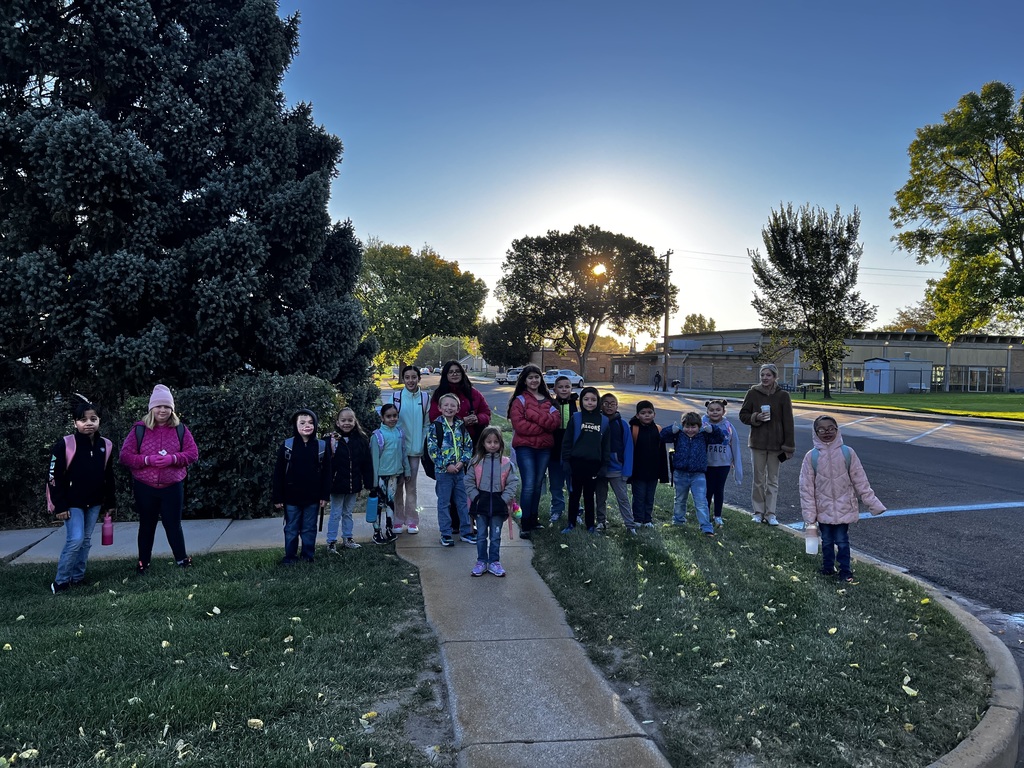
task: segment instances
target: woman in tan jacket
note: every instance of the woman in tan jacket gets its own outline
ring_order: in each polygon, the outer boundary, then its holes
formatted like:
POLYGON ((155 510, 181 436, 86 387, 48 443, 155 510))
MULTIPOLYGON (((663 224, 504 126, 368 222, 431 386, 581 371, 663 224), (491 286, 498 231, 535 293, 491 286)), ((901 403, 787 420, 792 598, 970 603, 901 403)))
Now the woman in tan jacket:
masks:
POLYGON ((779 469, 781 462, 792 457, 795 451, 794 421, 791 401, 788 392, 778 387, 778 371, 775 365, 770 363, 760 366, 760 383, 748 390, 739 413, 740 421, 750 426, 748 443, 751 453, 753 522, 778 525, 776 510, 779 482, 779 469))

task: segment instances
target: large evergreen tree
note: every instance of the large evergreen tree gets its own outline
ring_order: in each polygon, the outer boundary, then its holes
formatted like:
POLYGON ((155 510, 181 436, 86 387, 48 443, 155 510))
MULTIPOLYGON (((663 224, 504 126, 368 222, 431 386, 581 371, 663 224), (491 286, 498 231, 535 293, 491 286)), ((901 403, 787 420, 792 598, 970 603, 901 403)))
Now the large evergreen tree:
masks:
POLYGON ((789 205, 772 212, 768 224, 762 231, 766 253, 763 257, 756 249, 749 251, 757 291, 752 302, 775 347, 798 347, 805 353, 812 367, 824 372, 824 398, 830 398, 830 375, 835 372, 845 353, 845 340, 850 334, 874 320, 877 308, 862 299, 856 288, 862 246, 858 241, 860 217, 856 208, 851 216, 842 216, 838 207, 831 216, 822 209, 804 205, 797 212, 789 205))
POLYGON ((286 110, 280 82, 298 45, 298 18, 280 19, 274 0, 7 0, 0 11, 0 384, 45 392, 77 386, 112 396, 145 389, 157 379, 175 385, 212 383, 244 369, 311 373, 334 380, 368 352, 358 348, 366 323, 350 294, 362 249, 348 224, 332 226, 326 206, 342 148, 339 140, 314 124, 308 104, 286 110))

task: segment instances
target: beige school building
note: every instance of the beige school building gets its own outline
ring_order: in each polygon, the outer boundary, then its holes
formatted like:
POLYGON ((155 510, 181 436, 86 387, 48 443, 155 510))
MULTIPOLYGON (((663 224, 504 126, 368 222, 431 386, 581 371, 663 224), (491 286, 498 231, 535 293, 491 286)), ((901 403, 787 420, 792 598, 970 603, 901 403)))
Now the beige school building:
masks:
MULTIPOLYGON (((970 392, 1024 391, 1024 337, 976 335, 961 337, 949 345, 931 333, 908 332, 860 332, 844 340, 849 352, 830 382, 837 391, 891 392, 896 393, 939 391, 970 392)), ((758 381, 758 367, 765 361, 761 352, 771 341, 761 328, 669 336, 668 383, 679 380, 681 388, 706 391, 745 389, 758 381)), ((619 384, 652 385, 656 371, 661 372, 665 363, 662 342, 655 352, 611 355, 611 380, 619 384)), ((806 384, 821 385, 822 374, 807 367, 806 356, 798 349, 786 349, 770 360, 778 366, 781 382, 793 388, 806 384)))

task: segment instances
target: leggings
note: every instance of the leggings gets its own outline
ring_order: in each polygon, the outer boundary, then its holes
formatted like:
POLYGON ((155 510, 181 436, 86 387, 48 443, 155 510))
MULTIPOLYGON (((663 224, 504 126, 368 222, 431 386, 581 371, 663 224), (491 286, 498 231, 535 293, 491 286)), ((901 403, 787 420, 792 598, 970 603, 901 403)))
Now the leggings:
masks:
POLYGON ((730 469, 730 466, 709 466, 706 471, 707 490, 706 496, 709 507, 713 507, 713 517, 722 517, 722 510, 724 499, 724 492, 730 469))
POLYGON ((574 461, 570 463, 571 471, 571 484, 568 508, 568 519, 569 525, 576 525, 578 518, 578 509, 582 496, 585 514, 585 524, 588 529, 595 526, 595 495, 597 483, 597 474, 600 469, 600 462, 588 461, 574 461))

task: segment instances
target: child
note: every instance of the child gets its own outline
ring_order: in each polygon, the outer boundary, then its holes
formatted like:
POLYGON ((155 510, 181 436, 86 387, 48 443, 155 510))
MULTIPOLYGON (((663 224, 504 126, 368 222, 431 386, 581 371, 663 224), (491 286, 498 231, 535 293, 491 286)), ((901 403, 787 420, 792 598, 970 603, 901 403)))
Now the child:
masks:
POLYGON ((500 562, 500 544, 503 525, 521 483, 516 466, 504 454, 504 442, 500 429, 494 426, 487 426, 482 432, 465 477, 465 488, 470 504, 470 511, 477 519, 477 560, 471 572, 474 577, 482 576, 485 570, 497 577, 504 577, 506 573, 500 562))
POLYGON ((76 393, 72 410, 76 431, 54 444, 51 453, 47 485, 47 496, 57 519, 65 521, 66 541, 58 561, 56 576, 50 590, 55 594, 84 583, 87 559, 91 546, 91 537, 101 510, 111 515, 115 508, 115 496, 111 441, 99 435, 100 414, 97 408, 84 397, 76 393))
POLYGON ((512 444, 522 484, 520 538, 529 539, 535 529, 540 527, 538 511, 542 481, 549 462, 554 430, 560 425, 560 414, 553 404, 539 368, 535 365, 527 365, 521 372, 507 410, 514 431, 512 444))
POLYGON ((392 403, 381 406, 380 413, 382 422, 381 427, 374 431, 370 440, 370 450, 378 504, 376 519, 372 522, 374 530, 373 539, 374 543, 383 545, 394 541, 397 537, 393 530, 393 516, 396 488, 401 478, 411 473, 409 459, 406 453, 404 434, 398 426, 399 411, 392 403), (381 518, 385 521, 383 534, 381 530, 381 518))
POLYGON ((673 475, 675 490, 673 525, 684 525, 686 521, 687 498, 691 491, 702 532, 709 538, 715 536, 709 515, 707 500, 705 472, 707 468, 708 445, 722 443, 725 437, 721 428, 710 423, 702 425, 700 414, 691 411, 682 415, 681 423, 664 428, 661 432, 662 441, 674 443, 673 475))
POLYGON ((400 534, 406 531, 410 534, 419 534, 417 483, 426 432, 430 425, 429 413, 430 405, 430 394, 420 387, 421 372, 416 366, 408 365, 402 371, 403 389, 392 392, 392 402, 399 410, 398 426, 404 434, 405 452, 409 460, 410 474, 399 478, 395 494, 394 534, 400 534))
POLYGON ((567 526, 562 530, 563 534, 572 532, 576 527, 580 499, 584 502, 586 528, 589 533, 596 533, 595 516, 595 494, 597 477, 608 464, 610 456, 610 437, 607 418, 598 410, 599 394, 595 387, 585 387, 580 394, 580 411, 572 416, 564 437, 562 447, 562 462, 567 465, 571 479, 567 526))
POLYGON ((562 462, 561 451, 565 432, 572 415, 578 411, 576 395, 572 391, 571 380, 565 376, 559 376, 554 382, 554 405, 560 416, 560 426, 555 427, 548 469, 548 480, 551 499, 550 504, 550 522, 555 523, 560 520, 565 508, 565 488, 569 479, 562 462))
POLYGON ((813 424, 813 448, 805 456, 800 471, 800 492, 802 515, 808 529, 807 535, 816 535, 813 525, 820 531, 822 548, 822 575, 835 575, 834 562, 838 558, 839 580, 853 582, 848 532, 850 524, 859 519, 858 496, 873 516, 883 513, 886 509, 873 492, 858 456, 852 449, 844 445, 836 420, 832 416, 823 415, 816 418, 813 424))
POLYGON ((736 430, 729 421, 725 419, 727 400, 709 400, 705 402, 706 412, 705 422, 720 427, 725 434, 725 442, 718 444, 708 444, 707 453, 708 465, 706 473, 707 489, 707 501, 710 508, 713 504, 714 524, 720 528, 723 524, 722 512, 725 484, 731 467, 736 467, 735 480, 737 485, 741 485, 743 474, 741 454, 736 430))
POLYGON ((331 488, 331 447, 329 441, 316 439, 317 417, 313 410, 301 409, 292 416, 293 436, 285 440, 279 449, 273 477, 272 498, 275 509, 284 509, 285 555, 281 563, 288 566, 298 561, 298 545, 301 537, 301 559, 313 563, 317 532, 317 511, 322 509, 329 503, 331 488))
POLYGON ((610 446, 609 463, 597 480, 596 497, 597 530, 602 531, 606 530, 606 511, 608 491, 610 486, 614 494, 628 534, 636 534, 636 525, 632 512, 627 489, 627 481, 633 470, 634 461, 633 450, 633 443, 629 427, 619 414, 617 397, 608 392, 600 400, 602 412, 609 420, 610 446))
POLYGON ((327 537, 328 552, 338 554, 337 546, 339 519, 342 523, 343 547, 349 549, 361 548, 353 539, 353 508, 362 489, 374 490, 373 464, 368 440, 352 409, 347 407, 339 412, 336 423, 338 431, 330 435, 332 454, 332 479, 327 537))
POLYGON ((636 404, 636 416, 629 421, 633 446, 633 470, 629 480, 632 487, 632 514, 637 527, 654 528, 653 519, 653 508, 656 489, 659 482, 668 483, 669 479, 666 451, 660 436, 661 429, 655 422, 655 411, 652 401, 642 400, 636 404))
POLYGON ((441 546, 448 547, 454 546, 452 519, 450 509, 454 508, 459 520, 461 539, 468 543, 475 544, 477 540, 473 534, 468 512, 468 505, 463 474, 472 456, 473 442, 462 421, 456 418, 460 405, 459 396, 449 393, 441 396, 438 403, 441 414, 435 422, 442 426, 442 441, 439 446, 436 439, 428 439, 428 452, 435 465, 436 478, 435 483, 441 546))

